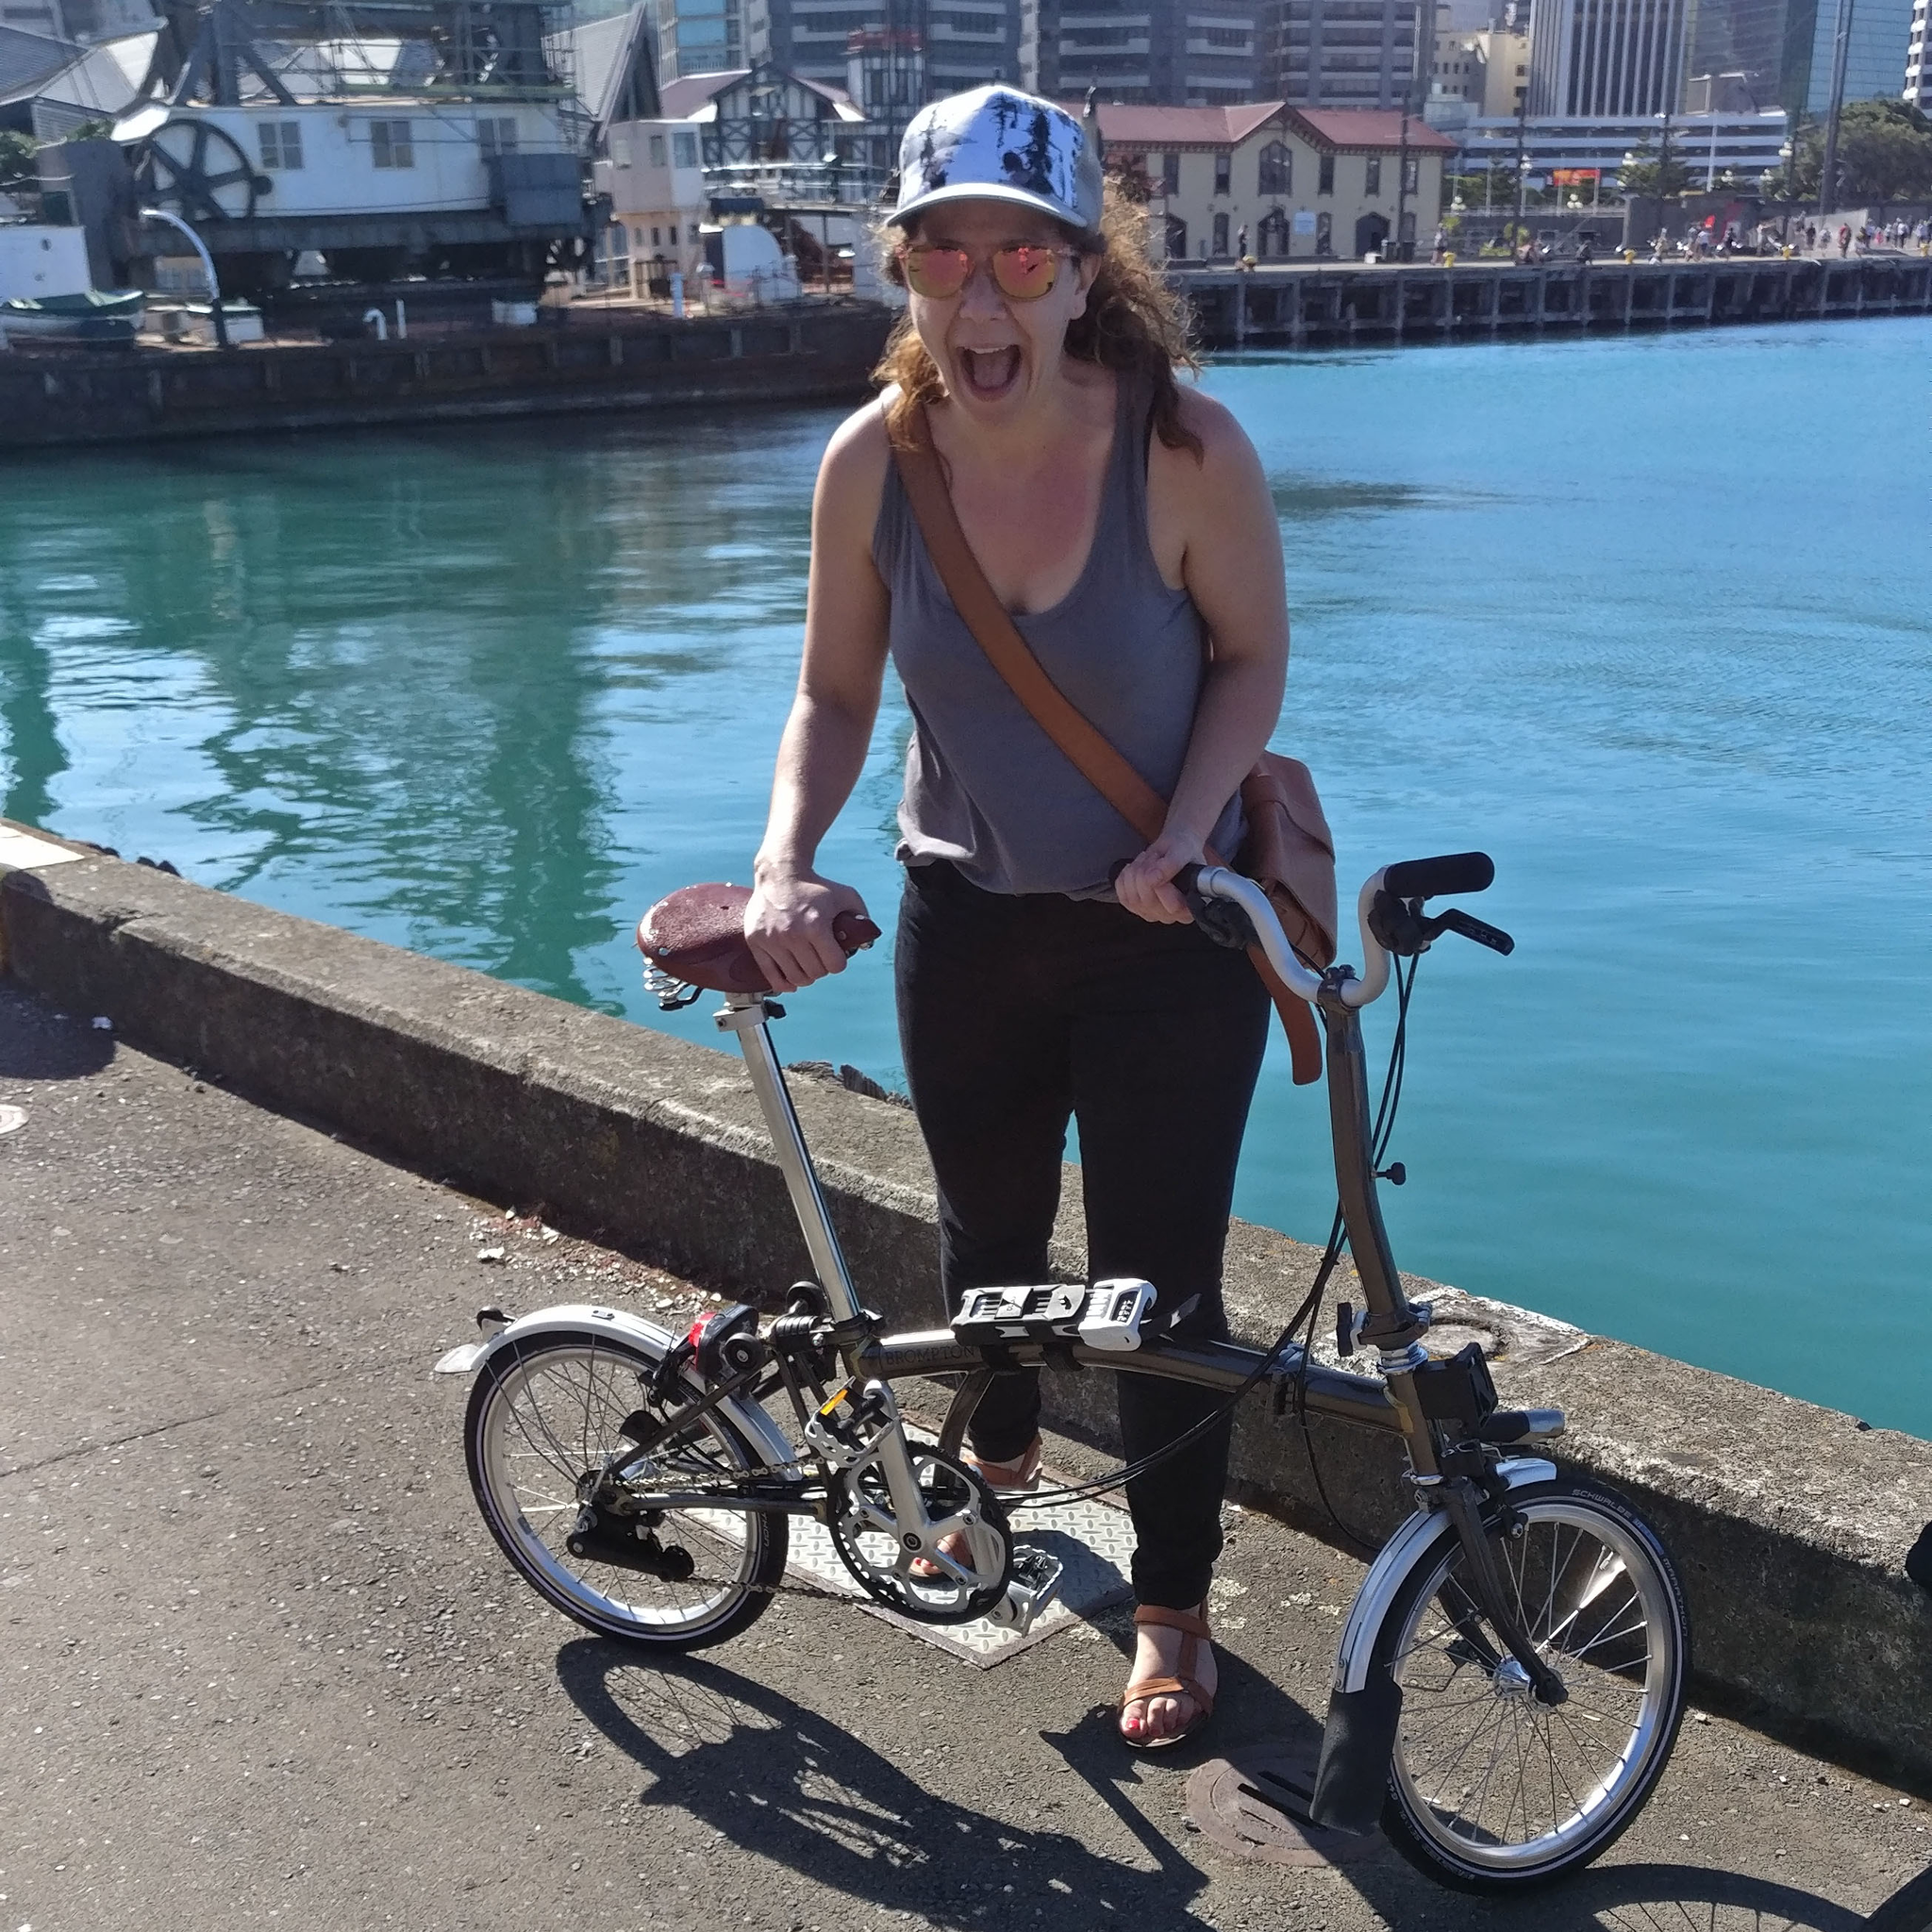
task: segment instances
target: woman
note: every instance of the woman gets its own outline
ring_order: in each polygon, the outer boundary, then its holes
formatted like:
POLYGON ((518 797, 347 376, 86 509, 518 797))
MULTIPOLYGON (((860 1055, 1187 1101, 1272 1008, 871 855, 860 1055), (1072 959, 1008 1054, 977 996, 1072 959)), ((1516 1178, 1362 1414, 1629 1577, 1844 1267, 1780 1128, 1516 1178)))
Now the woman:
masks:
MULTIPOLYGON (((1251 964, 1195 927, 1173 876, 1211 844, 1231 855, 1243 833, 1237 790, 1274 729, 1289 644, 1277 523, 1257 456, 1226 410, 1174 380, 1185 343, 1170 296, 1143 253, 1141 211, 1104 201, 1099 156, 1076 121, 1053 105, 995 86, 928 106, 905 135, 892 271, 908 288, 908 312, 881 366, 889 387, 834 435, 818 477, 803 669, 781 748, 745 934, 773 986, 790 991, 845 964, 831 924, 859 895, 814 871, 815 849, 861 772, 889 655, 915 714, 897 853, 908 869, 895 960, 901 1033, 911 1097, 936 1170, 945 1292, 1044 1280, 1068 1119, 1078 1120, 1090 1274, 1145 1276, 1181 1336, 1223 1335, 1220 1274, 1234 1169, 1271 1009, 1251 964), (1055 747, 993 669, 941 588, 893 465, 893 442, 924 432, 943 463, 959 523, 984 573, 1057 684, 1171 804, 1161 836, 1146 846, 1055 747)), ((1137 1748, 1177 1741, 1211 1712, 1216 1675, 1204 1617, 1227 1460, 1225 1426, 1210 1430, 1127 1487, 1136 1531, 1137 1653, 1120 1727, 1137 1748)), ((997 1377, 970 1430, 974 1459, 995 1488, 1030 1488, 1040 1468, 1038 1374, 997 1377)), ((1129 1375, 1118 1378, 1128 1457, 1157 1452, 1211 1411, 1219 1398, 1129 1375)))

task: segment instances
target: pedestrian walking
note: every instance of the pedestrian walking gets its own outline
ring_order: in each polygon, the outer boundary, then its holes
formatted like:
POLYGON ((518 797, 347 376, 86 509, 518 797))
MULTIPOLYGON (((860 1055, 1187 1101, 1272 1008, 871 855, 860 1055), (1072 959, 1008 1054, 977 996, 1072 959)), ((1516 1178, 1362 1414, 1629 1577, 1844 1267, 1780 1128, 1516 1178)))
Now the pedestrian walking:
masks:
MULTIPOLYGON (((1089 1271, 1156 1279, 1179 1337, 1224 1335, 1221 1274, 1235 1167, 1270 1018, 1269 995, 1246 958, 1208 938, 1172 882, 1180 866, 1241 844, 1241 785, 1274 728, 1289 640, 1278 523, 1259 460, 1230 412, 1174 376, 1189 360, 1184 323, 1146 249, 1142 212, 1116 192, 1077 120, 1052 104, 997 85, 925 106, 906 128, 890 274, 908 298, 881 366, 890 386, 834 433, 817 480, 802 672, 782 745, 744 932, 770 986, 782 992, 842 968, 832 922, 861 899, 816 870, 818 845, 862 773, 889 658, 907 686, 913 724, 898 820, 905 885, 895 954, 900 1035, 911 1097, 937 1179, 941 1279, 949 1298, 979 1286, 1046 1279, 1067 1126, 1078 1123, 1089 1271), (1060 691, 1171 801, 1160 837, 1146 845, 1016 699, 941 577, 987 583, 1060 691), (1033 130, 1019 168, 1013 127, 1033 130)), ((1168 1745, 1198 1729, 1214 1707, 1215 1670, 1205 1618, 1227 1464, 1224 1421, 1129 1483, 1138 1646, 1118 1724, 1131 1747, 1168 1745)), ((971 1420, 973 1459, 996 1488, 1029 1488, 1041 1466, 1038 1372, 998 1374, 971 1420)), ((1219 1396, 1176 1382, 1119 1376, 1122 1438, 1129 1459, 1160 1451, 1215 1414, 1219 1396)))

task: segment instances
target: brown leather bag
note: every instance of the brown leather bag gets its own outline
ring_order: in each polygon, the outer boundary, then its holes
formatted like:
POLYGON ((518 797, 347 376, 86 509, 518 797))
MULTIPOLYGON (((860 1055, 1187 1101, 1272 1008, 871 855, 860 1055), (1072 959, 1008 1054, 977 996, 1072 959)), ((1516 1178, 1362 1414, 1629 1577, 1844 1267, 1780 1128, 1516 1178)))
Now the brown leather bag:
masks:
MULTIPOLYGON (((992 664, 1055 744, 1147 842, 1157 840, 1165 824, 1167 803, 1059 690, 1024 640, 976 561, 961 528, 922 409, 912 441, 893 444, 897 471, 932 560, 956 609, 992 664)), ((1250 829, 1238 866, 1266 890, 1295 952, 1316 968, 1331 963, 1336 951, 1337 900, 1332 840, 1307 766, 1276 754, 1266 752, 1242 784, 1241 796, 1250 829)), ((1321 1077, 1320 1042, 1308 1007, 1283 984, 1257 945, 1247 954, 1270 993, 1289 1040, 1294 1082, 1305 1085, 1321 1077)), ((1227 863, 1210 849, 1209 863, 1227 863)))

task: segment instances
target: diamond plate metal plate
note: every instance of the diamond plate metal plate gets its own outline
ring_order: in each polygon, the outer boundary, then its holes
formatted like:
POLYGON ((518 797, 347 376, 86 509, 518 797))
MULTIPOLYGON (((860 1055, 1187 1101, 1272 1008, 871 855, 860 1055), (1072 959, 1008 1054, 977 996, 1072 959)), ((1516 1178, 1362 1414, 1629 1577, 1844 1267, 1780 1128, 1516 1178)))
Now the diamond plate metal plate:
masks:
MULTIPOLYGON (((983 1620, 945 1626, 917 1623, 871 1601, 847 1572, 824 1526, 808 1518, 791 1519, 789 1570, 802 1580, 850 1597, 860 1608, 978 1668, 989 1668, 1131 1595, 1130 1563, 1136 1539, 1126 1512, 1091 1498, 1023 1511, 1016 1519, 1016 1542, 1041 1550, 1062 1562, 1063 1573, 1059 1598, 1024 1637, 983 1620)), ((1042 1472, 1042 1483, 1057 1486, 1066 1479, 1042 1472)))

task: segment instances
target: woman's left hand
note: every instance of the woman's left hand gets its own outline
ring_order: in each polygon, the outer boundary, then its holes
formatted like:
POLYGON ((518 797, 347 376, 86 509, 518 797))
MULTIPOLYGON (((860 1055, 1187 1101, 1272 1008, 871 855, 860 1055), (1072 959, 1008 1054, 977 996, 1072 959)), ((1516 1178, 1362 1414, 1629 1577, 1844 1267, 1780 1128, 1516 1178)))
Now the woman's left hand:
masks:
POLYGON ((1150 923, 1192 924, 1192 917, 1179 891, 1171 883, 1176 872, 1186 864, 1203 862, 1204 855, 1200 840, 1186 840, 1171 832, 1165 833, 1123 869, 1113 883, 1120 905, 1150 923))

